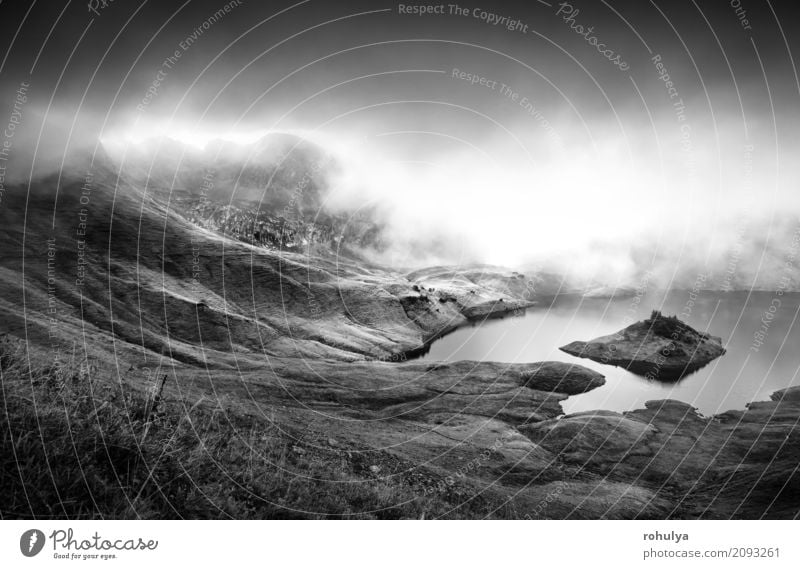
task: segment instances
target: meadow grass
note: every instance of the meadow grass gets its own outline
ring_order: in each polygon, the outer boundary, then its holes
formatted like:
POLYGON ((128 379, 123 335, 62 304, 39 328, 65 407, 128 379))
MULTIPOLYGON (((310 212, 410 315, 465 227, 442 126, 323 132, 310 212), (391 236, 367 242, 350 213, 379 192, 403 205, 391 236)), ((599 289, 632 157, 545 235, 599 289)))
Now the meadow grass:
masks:
POLYGON ((442 483, 434 473, 411 469, 407 475, 386 477, 386 465, 378 476, 369 468, 382 460, 380 456, 324 444, 297 449, 297 440, 314 438, 308 433, 293 433, 266 420, 234 415, 222 409, 163 399, 165 376, 161 376, 151 388, 143 391, 108 379, 111 375, 75 359, 54 364, 26 349, 20 341, 5 335, 0 341, 0 516, 4 519, 37 518, 70 519, 101 518, 123 519, 192 518, 274 519, 279 518, 383 518, 480 517, 498 507, 481 496, 474 498, 469 489, 442 483))

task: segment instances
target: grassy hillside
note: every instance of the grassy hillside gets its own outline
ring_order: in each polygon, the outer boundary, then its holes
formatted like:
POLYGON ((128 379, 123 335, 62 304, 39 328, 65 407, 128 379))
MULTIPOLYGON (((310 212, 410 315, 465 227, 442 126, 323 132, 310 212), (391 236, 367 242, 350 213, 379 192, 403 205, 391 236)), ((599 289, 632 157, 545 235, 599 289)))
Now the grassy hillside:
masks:
POLYGON ((463 499, 460 488, 416 471, 412 477, 387 481, 381 476, 388 468, 385 455, 354 451, 318 433, 290 433, 266 420, 230 415, 220 408, 199 403, 188 409, 178 401, 165 401, 160 394, 165 376, 158 378, 149 392, 138 392, 103 379, 103 372, 84 362, 47 363, 42 355, 29 355, 19 342, 4 337, 0 343, 1 388, 0 395, 0 518, 233 518, 237 519, 351 517, 366 518, 479 517, 495 508, 482 499, 458 508, 463 499), (299 447, 298 439, 309 443, 299 447))

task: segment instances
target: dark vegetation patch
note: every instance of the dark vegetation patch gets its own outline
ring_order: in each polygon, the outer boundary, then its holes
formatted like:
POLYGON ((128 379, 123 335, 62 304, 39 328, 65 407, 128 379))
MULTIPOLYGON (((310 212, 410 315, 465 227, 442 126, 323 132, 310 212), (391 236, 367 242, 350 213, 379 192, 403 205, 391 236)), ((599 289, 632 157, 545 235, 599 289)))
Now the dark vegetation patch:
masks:
POLYGON ((652 333, 661 337, 690 343, 699 341, 708 337, 708 335, 697 331, 685 323, 675 316, 664 316, 659 310, 653 310, 650 317, 641 324, 652 333))
POLYGON ((162 375, 145 391, 112 379, 112 370, 99 371, 85 361, 52 363, 46 357, 26 351, 20 342, 5 336, 0 341, 0 519, 19 518, 220 518, 249 519, 350 517, 361 518, 479 518, 493 511, 499 518, 510 513, 502 509, 502 500, 480 496, 469 486, 445 483, 442 475, 412 465, 384 452, 365 452, 331 438, 329 434, 292 431, 263 419, 235 415, 223 408, 164 398, 164 385, 172 379, 162 375))

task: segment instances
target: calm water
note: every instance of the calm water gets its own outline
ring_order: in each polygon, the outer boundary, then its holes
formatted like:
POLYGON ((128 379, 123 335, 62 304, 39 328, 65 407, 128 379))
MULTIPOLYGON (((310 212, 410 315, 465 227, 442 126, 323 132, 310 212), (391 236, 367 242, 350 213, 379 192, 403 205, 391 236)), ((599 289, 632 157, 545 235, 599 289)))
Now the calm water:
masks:
POLYGON ((615 332, 635 321, 648 317, 652 308, 657 308, 670 315, 682 313, 689 297, 688 291, 671 291, 666 293, 654 293, 643 298, 593 299, 565 296, 527 311, 524 315, 489 321, 460 329, 433 343, 424 360, 479 360, 522 363, 549 360, 580 363, 605 375, 607 385, 588 393, 570 398, 562 404, 567 413, 596 409, 622 411, 642 407, 647 400, 671 398, 691 403, 707 416, 731 409, 742 409, 749 401, 766 400, 773 391, 800 383, 800 294, 785 294, 778 298, 773 292, 742 292, 722 293, 700 292, 687 322, 695 328, 721 337, 728 353, 674 385, 645 380, 620 368, 570 356, 557 348, 575 340, 588 340, 615 332), (761 320, 772 304, 774 313, 762 345, 753 351, 754 334, 762 328, 761 320), (777 297, 781 307, 775 308, 777 297))

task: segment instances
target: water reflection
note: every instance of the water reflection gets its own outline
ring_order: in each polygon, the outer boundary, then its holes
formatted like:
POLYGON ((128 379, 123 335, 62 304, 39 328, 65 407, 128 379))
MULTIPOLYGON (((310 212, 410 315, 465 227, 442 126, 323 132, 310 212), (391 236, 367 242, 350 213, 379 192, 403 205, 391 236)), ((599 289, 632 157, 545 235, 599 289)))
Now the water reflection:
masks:
POLYGON ((591 299, 574 296, 560 296, 520 315, 491 320, 459 330, 434 342, 422 359, 451 361, 472 360, 523 362, 554 360, 580 364, 606 375, 606 385, 589 393, 570 398, 563 404, 567 413, 598 408, 623 411, 643 406, 647 400, 670 398, 688 402, 707 415, 742 407, 751 401, 767 399, 772 391, 800 383, 800 358, 797 351, 800 346, 800 327, 797 322, 800 305, 800 294, 783 294, 779 309, 773 313, 767 333, 758 341, 765 313, 769 313, 776 293, 769 292, 701 292, 697 297, 687 323, 694 328, 722 338, 727 354, 676 382, 663 382, 638 376, 625 369, 571 356, 558 348, 575 340, 587 340, 617 332, 634 321, 647 318, 653 308, 670 315, 682 313, 689 291, 670 291, 650 294, 635 301, 629 298, 591 299))

